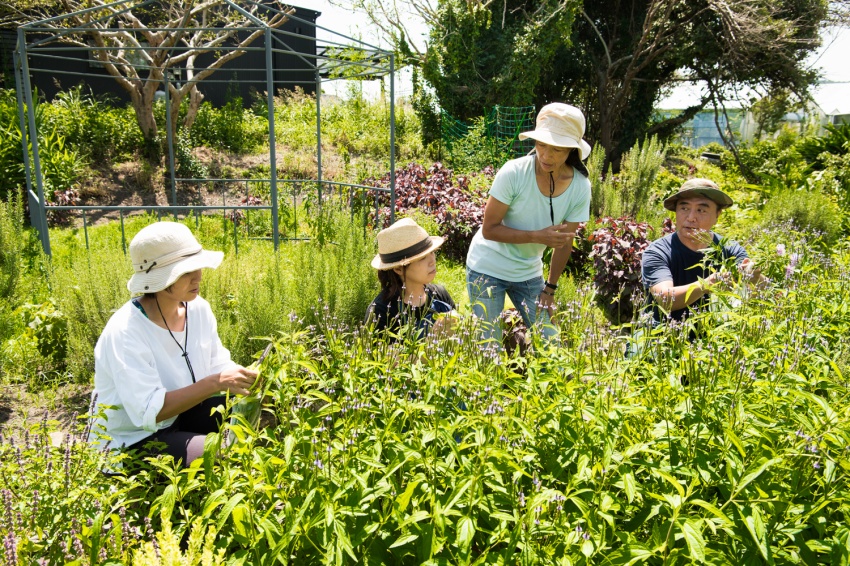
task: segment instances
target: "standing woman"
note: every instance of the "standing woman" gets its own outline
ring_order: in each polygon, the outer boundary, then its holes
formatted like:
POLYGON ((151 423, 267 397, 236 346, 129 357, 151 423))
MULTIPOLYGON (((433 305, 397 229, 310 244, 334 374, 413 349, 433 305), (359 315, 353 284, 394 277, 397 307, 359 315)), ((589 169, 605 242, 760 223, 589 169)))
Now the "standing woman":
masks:
POLYGON ((149 454, 168 453, 186 466, 202 455, 206 434, 219 430, 220 419, 210 415, 212 409, 221 403, 220 393, 247 394, 258 373, 235 364, 218 337, 216 320, 207 302, 199 296, 202 268, 218 268, 223 258, 223 252, 204 250, 186 226, 172 222, 159 222, 141 229, 131 242, 129 251, 134 273, 127 285, 133 298, 114 313, 101 334, 95 348, 95 395, 99 406, 105 407, 104 417, 99 417, 93 429, 107 438, 92 438, 115 448, 123 447, 149 454), (162 449, 146 446, 153 440, 165 444, 162 449))
POLYGON ((509 161, 497 172, 486 204, 482 226, 473 238, 467 257, 467 287, 474 315, 490 324, 486 336, 501 339, 501 329, 497 322, 505 303, 505 294, 509 296, 529 328, 536 323, 540 324, 544 337, 550 340, 557 332, 550 320, 558 280, 571 254, 574 235, 579 223, 589 220, 591 188, 583 162, 590 154, 590 146, 584 141, 585 119, 580 109, 562 103, 552 103, 543 107, 537 117, 535 130, 519 134, 520 139, 535 139, 535 149, 530 155, 509 161), (548 278, 544 281, 542 255, 547 247, 554 248, 548 278))
POLYGON ((371 264, 377 271, 382 290, 367 309, 366 324, 373 322, 376 330, 389 332, 397 335, 404 325, 411 324, 419 338, 434 330, 447 331, 451 329, 451 317, 444 317, 439 315, 450 313, 455 309, 455 303, 444 286, 432 284, 437 272, 435 251, 444 243, 444 237, 431 236, 412 219, 405 218, 380 231, 377 237, 379 253, 375 256, 371 264))

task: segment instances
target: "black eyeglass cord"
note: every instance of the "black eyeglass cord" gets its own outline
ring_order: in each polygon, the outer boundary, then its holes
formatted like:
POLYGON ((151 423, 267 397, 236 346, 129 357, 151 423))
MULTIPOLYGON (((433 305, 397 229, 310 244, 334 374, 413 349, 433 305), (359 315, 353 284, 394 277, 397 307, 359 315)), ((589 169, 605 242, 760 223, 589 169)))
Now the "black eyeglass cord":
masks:
POLYGON ((185 310, 185 316, 184 343, 182 347, 170 329, 168 325, 158 302, 158 298, 155 296, 155 301, 159 312, 169 334, 177 345, 181 352, 186 362, 193 383, 197 382, 195 376, 186 348, 187 344, 189 327, 188 322, 188 305, 184 301, 182 304, 185 310))
POLYGON ((552 171, 549 173, 550 181, 549 203, 550 205, 550 216, 553 227, 555 225, 554 218, 554 214, 553 203, 552 201, 555 188, 555 183, 552 171))

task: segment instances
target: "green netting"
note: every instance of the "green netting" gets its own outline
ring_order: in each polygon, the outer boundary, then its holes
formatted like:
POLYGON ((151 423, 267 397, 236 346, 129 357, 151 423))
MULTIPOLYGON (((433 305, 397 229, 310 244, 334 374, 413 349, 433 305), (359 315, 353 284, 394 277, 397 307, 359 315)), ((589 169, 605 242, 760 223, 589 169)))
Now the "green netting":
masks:
MULTIPOLYGON (((519 133, 534 129, 535 106, 510 107, 497 105, 492 108, 484 118, 484 131, 487 138, 509 147, 514 157, 522 156, 529 152, 533 146, 533 140, 520 141, 518 137, 519 133)), ((471 125, 456 119, 441 109, 441 132, 443 145, 450 153, 456 142, 466 137, 470 131, 471 125)))
POLYGON ((466 123, 456 120, 449 114, 443 110, 441 110, 441 133, 443 142, 446 147, 451 147, 454 142, 465 137, 468 133, 469 127, 466 123))

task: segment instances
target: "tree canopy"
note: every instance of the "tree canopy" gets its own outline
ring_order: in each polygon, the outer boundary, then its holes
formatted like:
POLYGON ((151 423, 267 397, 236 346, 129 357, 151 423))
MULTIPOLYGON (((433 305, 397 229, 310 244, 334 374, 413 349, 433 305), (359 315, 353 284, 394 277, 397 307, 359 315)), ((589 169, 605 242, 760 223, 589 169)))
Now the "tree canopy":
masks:
POLYGON ((440 106, 460 120, 482 115, 492 104, 519 105, 566 101, 584 109, 588 123, 588 137, 605 147, 607 161, 617 164, 623 152, 649 133, 666 134, 711 103, 721 107, 730 90, 749 86, 770 93, 779 89, 804 94, 817 76, 804 65, 805 57, 820 44, 818 32, 829 12, 826 0, 601 0, 583 3, 579 0, 505 0, 501 3, 440 0, 423 66, 423 76, 433 86, 440 106), (654 122, 654 106, 667 89, 681 81, 698 81, 708 87, 702 101, 675 118, 654 122))

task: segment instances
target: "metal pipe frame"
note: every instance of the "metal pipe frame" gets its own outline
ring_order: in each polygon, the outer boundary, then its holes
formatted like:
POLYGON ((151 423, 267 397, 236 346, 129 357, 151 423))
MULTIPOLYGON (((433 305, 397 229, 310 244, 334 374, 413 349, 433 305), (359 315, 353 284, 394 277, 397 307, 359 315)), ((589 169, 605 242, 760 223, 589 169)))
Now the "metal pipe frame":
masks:
MULTIPOLYGON (((264 28, 265 46, 241 48, 245 51, 265 51, 266 80, 241 81, 266 85, 269 128, 270 179, 187 179, 177 177, 171 113, 168 70, 182 68, 178 65, 166 65, 163 79, 155 81, 163 83, 165 92, 168 163, 171 182, 171 202, 169 206, 50 206, 52 210, 80 210, 83 215, 83 225, 88 248, 88 210, 118 211, 122 228, 122 241, 125 249, 124 212, 144 210, 156 211, 160 220, 164 212, 172 212, 176 219, 178 211, 191 211, 196 215, 205 210, 271 210, 272 217, 274 249, 279 250, 279 183, 316 183, 320 206, 325 185, 374 191, 377 199, 377 193, 390 192, 390 216, 394 220, 395 188, 395 60, 391 52, 316 24, 292 14, 287 18, 340 38, 339 42, 267 27, 264 22, 231 0, 223 0, 226 5, 257 25, 233 28, 237 31, 253 31, 264 28), (360 69, 344 76, 329 76, 326 80, 370 79, 390 75, 390 188, 385 188, 338 182, 323 179, 321 127, 321 90, 324 73, 335 74, 347 69, 360 69), (274 53, 295 55, 314 70, 316 91, 317 179, 277 179, 276 138, 274 119, 275 85, 298 84, 304 81, 275 80, 275 74, 288 70, 273 68, 274 53), (269 182, 272 204, 257 206, 233 205, 178 205, 176 183, 247 182, 269 182), (306 38, 316 43, 316 49, 357 51, 365 58, 360 60, 341 59, 332 55, 300 53, 292 49, 285 41, 286 37, 306 38)), ((110 31, 90 25, 74 27, 53 27, 54 23, 66 20, 73 15, 85 15, 93 12, 114 10, 89 22, 104 23, 136 8, 153 4, 156 0, 119 0, 111 3, 26 24, 18 29, 18 44, 14 56, 16 86, 31 224, 38 230, 44 251, 50 255, 50 243, 46 212, 47 208, 39 153, 34 103, 30 75, 39 72, 87 77, 105 78, 110 75, 68 72, 61 70, 29 68, 29 59, 63 61, 80 59, 61 55, 62 51, 93 51, 114 49, 109 47, 56 45, 57 41, 74 34, 110 31), (26 33, 52 34, 27 44, 26 33)), ((266 12, 282 14, 279 10, 252 0, 243 0, 241 5, 259 7, 266 12)), ((177 44, 166 48, 172 53, 188 49, 177 44)), ((202 82, 227 84, 232 81, 207 78, 202 82)), ((163 48, 140 45, 133 50, 159 50, 163 48)), ((182 31, 175 28, 148 28, 152 31, 182 31)), ((131 65, 135 70, 150 70, 149 65, 131 65)), ((221 51, 236 50, 236 46, 220 46, 221 51)), ((146 82, 154 79, 138 77, 146 82)), ((219 32, 221 28, 207 28, 219 32)))

